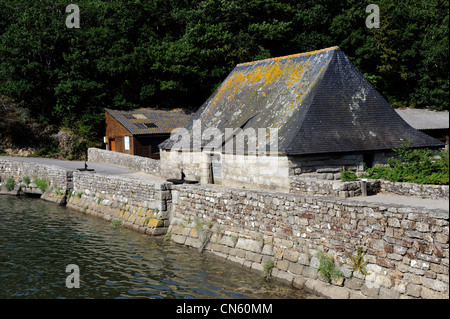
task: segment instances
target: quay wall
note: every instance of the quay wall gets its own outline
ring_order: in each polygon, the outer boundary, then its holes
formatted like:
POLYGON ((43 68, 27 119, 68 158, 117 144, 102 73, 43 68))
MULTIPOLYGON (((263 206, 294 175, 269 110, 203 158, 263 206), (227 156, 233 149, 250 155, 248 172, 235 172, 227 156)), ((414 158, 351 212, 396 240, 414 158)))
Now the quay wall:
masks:
POLYGON ((67 194, 68 190, 73 188, 73 171, 54 166, 48 165, 3 159, 0 156, 0 194, 18 195, 22 193, 41 195, 47 200, 55 202, 63 206, 67 199, 67 194), (14 188, 7 191, 6 184, 11 177, 14 181, 14 188), (37 180, 46 181, 47 187, 39 187, 37 180))
POLYGON ((167 183, 133 178, 114 176, 109 176, 75 171, 73 174, 73 189, 68 200, 67 207, 104 219, 108 221, 116 220, 123 224, 123 226, 149 235, 162 235, 166 233, 169 225, 169 219, 168 204, 171 200, 171 193, 167 183))
POLYGON ((449 211, 421 209, 396 205, 381 206, 377 204, 303 195, 226 189, 213 186, 174 185, 172 191, 172 210, 171 224, 168 231, 173 242, 193 247, 261 273, 273 262, 272 277, 299 288, 331 298, 449 298, 449 252, 448 248, 449 230, 449 211), (328 283, 318 270, 320 251, 335 259, 335 267, 342 272, 342 276, 328 283), (364 254, 366 274, 356 271, 349 256, 357 257, 358 247, 364 254))

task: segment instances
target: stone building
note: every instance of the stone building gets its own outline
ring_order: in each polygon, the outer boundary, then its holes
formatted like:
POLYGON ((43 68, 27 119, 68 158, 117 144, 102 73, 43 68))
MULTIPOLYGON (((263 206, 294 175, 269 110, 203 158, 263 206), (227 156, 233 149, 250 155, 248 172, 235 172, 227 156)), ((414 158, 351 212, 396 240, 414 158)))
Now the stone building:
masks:
POLYGON ((385 163, 393 148, 401 147, 403 142, 409 141, 412 147, 438 148, 444 146, 441 142, 415 129, 402 119, 381 95, 362 75, 337 46, 322 50, 240 64, 236 67, 189 121, 184 128, 160 145, 163 175, 168 178, 178 178, 183 173, 186 179, 194 179, 204 183, 215 183, 230 187, 284 190, 289 187, 289 176, 320 172, 327 173, 361 166, 362 161, 369 165, 385 163))
POLYGON ((140 109, 129 111, 122 111, 107 109, 105 110, 106 128, 105 142, 107 145, 107 149, 113 151, 150 158, 159 159, 159 151, 158 144, 169 138, 173 129, 184 126, 191 116, 181 112, 155 110, 149 109, 140 109))

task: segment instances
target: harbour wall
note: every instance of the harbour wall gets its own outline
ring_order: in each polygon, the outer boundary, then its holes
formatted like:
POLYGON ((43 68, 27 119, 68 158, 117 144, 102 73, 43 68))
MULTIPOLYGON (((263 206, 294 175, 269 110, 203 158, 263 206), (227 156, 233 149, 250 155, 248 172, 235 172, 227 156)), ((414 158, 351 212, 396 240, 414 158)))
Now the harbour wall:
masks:
POLYGON ((377 204, 331 198, 302 195, 226 189, 212 186, 174 185, 172 191, 172 218, 168 232, 174 242, 199 249, 247 268, 263 273, 270 268, 271 276, 299 288, 331 298, 387 298, 391 299, 406 298, 449 298, 449 252, 448 248, 449 230, 449 212, 442 210, 432 210, 395 205, 381 206, 377 204), (343 275, 328 282, 318 268, 328 269, 320 260, 323 253, 335 262, 333 267, 343 275), (352 258, 361 257, 364 263, 352 262, 352 258))
POLYGON ((69 197, 67 207, 104 219, 109 222, 114 220, 122 224, 126 227, 148 235, 162 235, 166 234, 169 224, 169 212, 168 207, 171 201, 170 183, 124 177, 95 174, 83 172, 73 172, 73 189, 69 197))
POLYGON ((123 226, 148 235, 165 235, 175 243, 198 249, 206 253, 301 289, 330 298, 387 298, 391 299, 408 298, 449 298, 449 212, 442 210, 433 210, 397 205, 383 205, 333 197, 283 193, 226 188, 215 185, 175 185, 171 183, 97 174, 88 172, 70 171, 51 166, 0 159, 0 192, 15 195, 25 192, 39 194, 43 198, 109 221, 119 221, 123 226), (48 188, 42 192, 33 181, 46 178, 49 182, 48 188), (12 177, 16 183, 12 191, 5 190, 5 182, 12 177), (333 269, 342 275, 327 279, 327 272, 333 269), (334 262, 328 268, 322 263, 327 260, 334 262), (27 175, 31 180, 30 185, 24 185, 27 175))

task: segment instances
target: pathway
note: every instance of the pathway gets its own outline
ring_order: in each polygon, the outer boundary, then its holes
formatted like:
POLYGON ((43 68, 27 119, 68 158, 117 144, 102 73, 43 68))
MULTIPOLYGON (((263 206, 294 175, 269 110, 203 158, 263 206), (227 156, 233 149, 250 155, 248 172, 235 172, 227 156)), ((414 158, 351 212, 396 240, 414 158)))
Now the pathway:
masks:
MULTIPOLYGON (((95 173, 103 175, 112 175, 128 177, 143 179, 149 179, 161 181, 165 181, 161 177, 135 171, 131 169, 125 167, 94 162, 89 162, 88 160, 87 164, 89 169, 95 169, 95 173)), ((45 158, 21 157, 12 157, 2 156, 1 158, 8 160, 36 163, 38 164, 55 166, 70 170, 76 170, 80 168, 84 168, 85 162, 83 161, 75 161, 61 160, 45 158)))

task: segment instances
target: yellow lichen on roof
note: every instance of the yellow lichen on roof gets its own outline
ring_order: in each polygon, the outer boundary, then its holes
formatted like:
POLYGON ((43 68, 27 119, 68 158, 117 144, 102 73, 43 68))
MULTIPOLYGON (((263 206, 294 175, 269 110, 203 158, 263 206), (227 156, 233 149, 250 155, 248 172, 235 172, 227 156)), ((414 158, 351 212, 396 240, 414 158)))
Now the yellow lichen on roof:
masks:
POLYGON ((322 52, 328 51, 335 50, 339 49, 338 45, 333 47, 327 48, 313 51, 295 54, 290 55, 286 56, 272 58, 261 60, 254 61, 238 64, 238 66, 243 66, 252 65, 257 63, 271 61, 275 61, 283 59, 288 59, 303 56, 313 55, 322 52))

